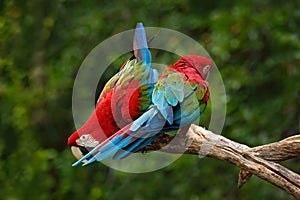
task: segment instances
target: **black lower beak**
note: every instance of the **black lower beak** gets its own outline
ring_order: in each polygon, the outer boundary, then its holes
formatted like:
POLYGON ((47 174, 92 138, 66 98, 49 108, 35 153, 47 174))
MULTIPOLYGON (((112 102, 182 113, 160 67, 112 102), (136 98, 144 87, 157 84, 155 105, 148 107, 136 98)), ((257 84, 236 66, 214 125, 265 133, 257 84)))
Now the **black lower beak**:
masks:
POLYGON ((85 155, 89 153, 89 152, 86 148, 82 146, 78 146, 83 155, 85 155))

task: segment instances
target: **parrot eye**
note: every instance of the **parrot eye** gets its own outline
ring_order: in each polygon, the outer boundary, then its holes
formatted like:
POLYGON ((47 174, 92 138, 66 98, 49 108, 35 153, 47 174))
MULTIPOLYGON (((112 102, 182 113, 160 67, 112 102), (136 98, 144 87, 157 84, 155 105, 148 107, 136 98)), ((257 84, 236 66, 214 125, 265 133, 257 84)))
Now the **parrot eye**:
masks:
POLYGON ((87 141, 89 137, 89 136, 85 134, 85 135, 80 136, 80 140, 83 141, 87 141))
POLYGON ((203 67, 203 73, 206 74, 208 73, 210 69, 210 65, 207 65, 203 67))

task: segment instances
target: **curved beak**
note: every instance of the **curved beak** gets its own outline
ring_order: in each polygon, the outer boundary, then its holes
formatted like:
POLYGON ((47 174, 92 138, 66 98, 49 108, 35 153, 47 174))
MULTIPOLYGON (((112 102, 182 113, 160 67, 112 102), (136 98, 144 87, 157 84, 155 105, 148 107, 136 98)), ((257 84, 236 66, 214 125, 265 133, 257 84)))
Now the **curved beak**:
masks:
POLYGON ((75 146, 71 146, 71 151, 74 157, 78 160, 80 160, 84 155, 80 149, 79 147, 75 146))
POLYGON ((203 69, 203 76, 205 77, 202 77, 206 80, 208 80, 210 73, 210 72, 212 68, 212 66, 210 65, 206 65, 203 69))
MULTIPOLYGON (((71 151, 74 157, 78 160, 79 160, 84 156, 89 153, 89 150, 86 148, 82 146, 71 146, 71 151)), ((88 161, 86 160, 82 161, 84 162, 88 161)))

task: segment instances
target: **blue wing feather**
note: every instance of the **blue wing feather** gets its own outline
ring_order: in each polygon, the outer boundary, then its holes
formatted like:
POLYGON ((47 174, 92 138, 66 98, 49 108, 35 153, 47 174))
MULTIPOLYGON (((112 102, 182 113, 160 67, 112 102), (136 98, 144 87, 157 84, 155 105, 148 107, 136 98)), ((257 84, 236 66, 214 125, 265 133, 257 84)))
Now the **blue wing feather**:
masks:
POLYGON ((142 115, 136 120, 133 123, 130 128, 131 131, 136 131, 141 128, 145 123, 149 124, 152 118, 156 115, 157 111, 158 110, 152 109, 149 110, 142 115))
POLYGON ((172 106, 176 106, 178 104, 178 100, 174 94, 171 90, 171 87, 168 86, 165 91, 165 97, 168 103, 172 106))

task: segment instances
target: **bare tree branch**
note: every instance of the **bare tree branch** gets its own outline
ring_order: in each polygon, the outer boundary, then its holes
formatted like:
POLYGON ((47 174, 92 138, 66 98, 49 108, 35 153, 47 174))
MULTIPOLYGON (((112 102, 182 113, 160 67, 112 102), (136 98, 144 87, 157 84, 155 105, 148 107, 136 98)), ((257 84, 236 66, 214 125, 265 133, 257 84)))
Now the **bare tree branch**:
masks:
MULTIPOLYGON (((250 152, 254 153, 254 155, 269 161, 279 162, 287 160, 292 158, 297 157, 300 155, 300 135, 296 135, 287 138, 278 142, 268 144, 251 148, 249 151, 250 152)), ((241 188, 251 176, 252 174, 244 170, 241 170, 239 174, 238 185, 239 188, 241 188)))
POLYGON ((278 162, 287 160, 292 158, 297 157, 300 155, 300 135, 294 135, 278 142, 268 144, 251 148, 250 151, 251 152, 256 156, 260 157, 266 160, 278 162))
POLYGON ((241 172, 239 175, 239 186, 242 186, 250 177, 253 174, 267 181, 284 190, 298 199, 300 199, 300 176, 296 173, 274 162, 282 161, 296 157, 300 155, 300 135, 296 135, 277 142, 251 148, 243 144, 238 143, 216 134, 201 127, 192 124, 186 134, 180 134, 175 137, 163 134, 155 141, 142 150, 144 151, 153 150, 160 150, 165 152, 174 153, 196 154, 196 155, 213 157, 233 164, 240 168, 241 172), (171 142, 172 140, 172 144, 168 145, 171 142))

